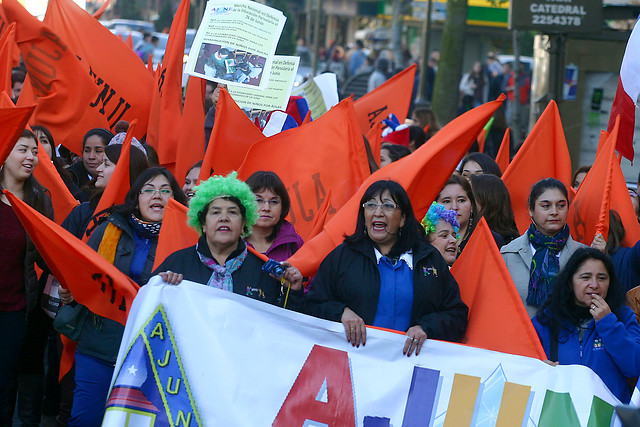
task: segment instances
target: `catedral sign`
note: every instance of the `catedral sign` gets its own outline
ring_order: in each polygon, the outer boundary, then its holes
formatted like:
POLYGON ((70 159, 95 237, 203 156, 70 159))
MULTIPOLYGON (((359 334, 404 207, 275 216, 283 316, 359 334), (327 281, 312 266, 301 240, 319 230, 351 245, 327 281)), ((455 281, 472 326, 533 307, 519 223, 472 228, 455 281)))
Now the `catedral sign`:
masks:
POLYGON ((534 30, 547 33, 563 33, 596 32, 601 30, 603 15, 603 0, 512 0, 509 13, 509 28, 513 29, 534 30))

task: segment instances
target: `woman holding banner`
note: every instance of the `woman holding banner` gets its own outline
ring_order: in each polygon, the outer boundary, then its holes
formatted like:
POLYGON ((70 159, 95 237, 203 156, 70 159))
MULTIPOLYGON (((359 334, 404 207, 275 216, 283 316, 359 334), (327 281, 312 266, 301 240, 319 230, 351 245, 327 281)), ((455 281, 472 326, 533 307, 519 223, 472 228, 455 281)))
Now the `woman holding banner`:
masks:
POLYGON ((262 269, 264 262, 248 248, 241 236, 249 235, 258 218, 256 197, 247 184, 237 179, 235 171, 224 177, 215 175, 197 186, 189 204, 188 223, 202 235, 196 245, 171 254, 156 270, 168 284, 178 284, 185 279, 276 305, 285 306, 289 300, 295 306, 302 293, 302 274, 288 263, 281 263, 285 268, 282 283, 291 285, 282 287, 281 281, 275 279, 262 269))
POLYGON ((357 347, 366 343, 366 324, 406 332, 407 338, 403 347, 403 355, 418 354, 427 338, 454 341, 459 341, 464 334, 467 323, 468 308, 460 298, 458 286, 440 253, 427 242, 424 230, 416 219, 407 193, 396 181, 382 180, 374 183, 367 189, 361 199, 355 232, 325 258, 320 267, 305 301, 305 310, 311 315, 343 323, 348 342, 357 347))
POLYGON ((535 183, 532 187, 528 200, 529 212, 532 222, 527 231, 519 237, 501 248, 501 253, 522 300, 526 307, 529 317, 535 315, 538 308, 542 306, 551 292, 553 279, 575 251, 584 245, 572 239, 567 223, 567 218, 569 206, 567 189, 563 183, 553 178, 546 178, 535 183))
POLYGON ((624 403, 629 403, 630 395, 627 379, 640 376, 640 327, 632 310, 625 305, 625 293, 616 278, 613 265, 608 257, 598 250, 590 248, 581 248, 575 251, 555 280, 553 291, 539 314, 532 321, 551 364, 581 364, 589 367, 599 376, 613 394, 624 403))
MULTIPOLYGON (((93 232, 87 243, 101 255, 138 284, 145 284, 151 276, 158 236, 166 205, 171 197, 185 205, 186 199, 173 175, 164 168, 156 167, 145 170, 139 175, 126 196, 124 204, 114 208, 114 213, 93 232)), ((89 312, 82 324, 75 359, 75 379, 76 385, 72 410, 69 426, 87 426, 100 425, 104 413, 108 390, 124 328, 122 324, 89 312)), ((73 304, 73 297, 69 291, 60 288, 60 298, 66 304, 73 304)))
MULTIPOLYGON (((17 379, 18 363, 27 330, 27 313, 35 313, 39 295, 38 278, 34 268, 38 255, 36 249, 9 203, 7 197, 0 193, 0 258, 0 342, 4 343, 0 355, 0 425, 11 425, 12 406, 16 401, 9 395, 15 392, 15 383, 17 379)), ((25 130, 9 154, 0 171, 0 190, 8 191, 41 213, 53 220, 53 208, 45 188, 41 186, 33 176, 33 172, 38 163, 37 150, 38 152, 37 138, 31 131, 25 130)))

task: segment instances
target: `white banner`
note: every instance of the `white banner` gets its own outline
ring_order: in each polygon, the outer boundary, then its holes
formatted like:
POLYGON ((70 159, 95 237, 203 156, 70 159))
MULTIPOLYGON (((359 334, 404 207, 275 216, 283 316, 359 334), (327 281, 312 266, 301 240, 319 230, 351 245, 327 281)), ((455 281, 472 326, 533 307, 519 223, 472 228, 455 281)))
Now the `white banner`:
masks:
POLYGON ((346 342, 342 325, 282 309, 248 298, 190 282, 175 286, 164 285, 157 276, 141 289, 130 313, 119 354, 103 426, 361 426, 368 427, 391 426, 608 426, 612 424, 613 406, 619 403, 592 371, 584 366, 550 366, 538 360, 431 340, 425 343, 419 356, 403 357, 404 335, 367 328, 367 345, 355 349, 346 342))

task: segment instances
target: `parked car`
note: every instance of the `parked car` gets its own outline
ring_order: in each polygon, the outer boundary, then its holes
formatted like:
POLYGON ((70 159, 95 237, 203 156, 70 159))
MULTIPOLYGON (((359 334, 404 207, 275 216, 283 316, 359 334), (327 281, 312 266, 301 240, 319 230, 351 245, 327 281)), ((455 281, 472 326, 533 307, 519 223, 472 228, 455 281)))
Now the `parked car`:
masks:
POLYGON ((118 28, 116 29, 110 29, 111 32, 117 36, 121 37, 124 41, 131 34, 134 50, 136 46, 137 46, 142 42, 143 38, 143 33, 136 31, 123 28, 118 28))
MULTIPOLYGON (((153 35, 158 37, 159 41, 158 45, 154 50, 152 56, 154 65, 162 62, 164 57, 167 45, 168 39, 168 34, 155 32, 153 35)), ((194 29, 187 29, 186 33, 185 42, 185 46, 183 59, 183 63, 186 63, 197 31, 194 29)))
POLYGON ((142 33, 149 32, 147 33, 152 33, 155 31, 155 27, 153 23, 147 21, 124 19, 114 19, 110 21, 107 27, 110 29, 116 29, 123 28, 138 31, 142 33))

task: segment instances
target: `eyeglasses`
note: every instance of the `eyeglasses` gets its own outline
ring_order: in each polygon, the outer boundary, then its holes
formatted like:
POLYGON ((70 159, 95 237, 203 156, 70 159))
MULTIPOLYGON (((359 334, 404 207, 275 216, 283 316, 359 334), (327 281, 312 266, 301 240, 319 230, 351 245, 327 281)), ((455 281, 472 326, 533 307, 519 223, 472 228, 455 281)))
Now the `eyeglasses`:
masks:
POLYGON ((384 202, 380 204, 379 204, 375 202, 367 202, 362 205, 364 209, 371 212, 375 212, 378 208, 382 208, 382 212, 390 213, 399 207, 395 203, 389 202, 384 202))
POLYGON ((141 190, 140 190, 139 194, 149 198, 154 197, 157 192, 162 198, 170 198, 172 195, 172 190, 170 189, 165 188, 157 189, 150 188, 146 188, 141 190))
POLYGON ((281 201, 278 199, 264 200, 259 198, 255 200, 258 205, 259 206, 264 204, 268 204, 272 208, 277 206, 281 204, 281 201))

